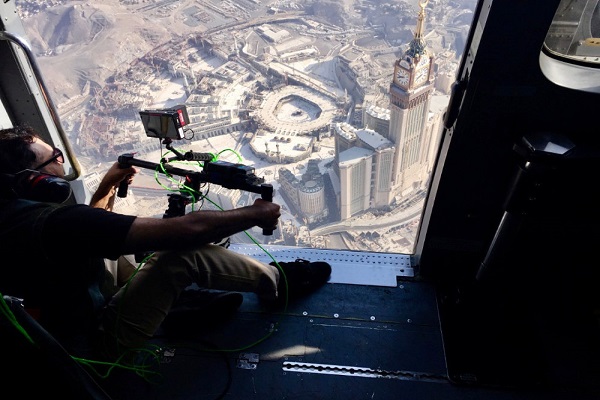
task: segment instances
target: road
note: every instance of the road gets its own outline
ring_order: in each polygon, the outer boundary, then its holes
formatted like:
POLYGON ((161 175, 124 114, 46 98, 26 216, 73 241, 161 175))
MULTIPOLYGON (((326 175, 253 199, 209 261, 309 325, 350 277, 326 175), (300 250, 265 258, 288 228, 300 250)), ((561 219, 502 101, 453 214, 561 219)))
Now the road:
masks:
POLYGON ((391 228, 389 227, 404 225, 420 217, 423 207, 423 200, 416 201, 409 207, 403 210, 396 209, 391 212, 384 215, 378 216, 373 219, 348 220, 326 225, 313 229, 311 232, 312 236, 327 235, 349 231, 357 232, 362 231, 372 231, 384 228, 391 228))

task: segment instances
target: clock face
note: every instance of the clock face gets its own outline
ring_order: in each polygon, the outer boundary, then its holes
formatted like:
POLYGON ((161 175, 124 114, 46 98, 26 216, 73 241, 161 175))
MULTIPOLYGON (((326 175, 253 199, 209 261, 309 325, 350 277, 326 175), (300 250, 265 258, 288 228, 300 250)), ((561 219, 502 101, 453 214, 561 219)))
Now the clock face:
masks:
POLYGON ((417 68, 424 67, 424 66, 429 64, 429 58, 425 56, 419 59, 417 66, 417 68))
POLYGON ((414 80, 415 85, 416 84, 420 84, 426 81, 428 77, 428 70, 430 70, 426 67, 420 68, 422 69, 417 70, 414 80))
POLYGON ((398 68, 396 74, 396 81, 400 84, 405 86, 408 85, 409 79, 409 72, 401 68, 398 68))

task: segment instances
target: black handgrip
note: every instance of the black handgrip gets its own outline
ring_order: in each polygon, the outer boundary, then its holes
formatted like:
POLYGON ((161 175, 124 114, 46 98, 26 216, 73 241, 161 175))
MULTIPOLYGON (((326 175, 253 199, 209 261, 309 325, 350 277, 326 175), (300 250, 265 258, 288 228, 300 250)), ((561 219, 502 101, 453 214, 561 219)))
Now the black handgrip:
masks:
POLYGON ((117 196, 121 198, 125 198, 127 195, 129 183, 128 185, 128 179, 124 179, 119 185, 117 193, 117 196))
MULTIPOLYGON (((128 179, 124 179, 124 180, 120 182, 117 192, 117 196, 121 198, 123 198, 127 197, 128 188, 129 186, 128 179)), ((120 165, 118 165, 122 168, 126 168, 130 166, 131 165, 127 162, 133 159, 133 154, 124 154, 126 155, 119 156, 118 161, 120 165)))
MULTIPOLYGON (((268 184, 261 184, 261 197, 263 200, 272 202, 273 198, 273 189, 272 185, 268 184)), ((263 229, 263 235, 272 235, 274 230, 270 229, 263 229)))
POLYGON ((191 151, 189 151, 184 154, 184 159, 188 161, 212 161, 214 157, 213 154, 209 153, 199 153, 191 151))

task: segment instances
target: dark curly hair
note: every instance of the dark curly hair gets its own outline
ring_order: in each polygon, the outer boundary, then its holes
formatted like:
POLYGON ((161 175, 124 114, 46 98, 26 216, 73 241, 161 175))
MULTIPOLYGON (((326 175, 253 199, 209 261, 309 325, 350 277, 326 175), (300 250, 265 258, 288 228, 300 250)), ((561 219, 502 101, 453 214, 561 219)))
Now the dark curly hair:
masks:
POLYGON ((5 173, 12 174, 33 167, 36 160, 36 153, 29 147, 39 136, 35 130, 26 124, 23 124, 16 127, 0 130, 0 173, 5 173))

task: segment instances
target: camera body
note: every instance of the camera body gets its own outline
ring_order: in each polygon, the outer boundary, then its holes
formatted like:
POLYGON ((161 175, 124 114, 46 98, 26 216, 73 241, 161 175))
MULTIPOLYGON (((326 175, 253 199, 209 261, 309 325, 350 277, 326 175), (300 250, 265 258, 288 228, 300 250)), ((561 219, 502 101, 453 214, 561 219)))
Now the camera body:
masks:
POLYGON ((205 163, 201 177, 204 181, 217 184, 224 187, 232 189, 238 189, 257 192, 255 188, 260 188, 264 181, 264 178, 257 177, 254 172, 255 168, 241 164, 236 164, 218 160, 205 163))
POLYGON ((185 105, 178 105, 173 108, 158 110, 145 110, 138 112, 142 121, 146 135, 149 137, 154 137, 164 139, 172 139, 179 140, 184 138, 184 131, 183 127, 189 124, 189 116, 185 105))

